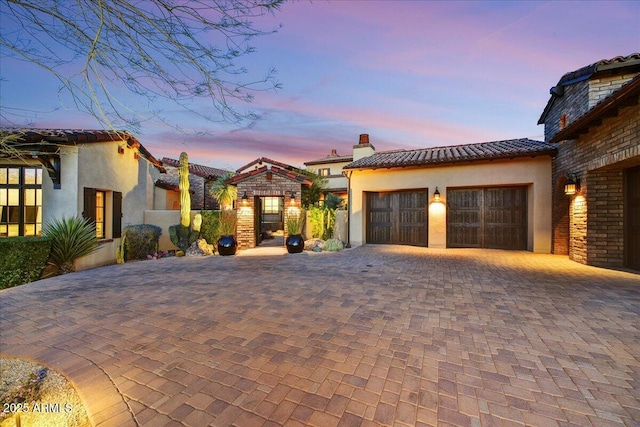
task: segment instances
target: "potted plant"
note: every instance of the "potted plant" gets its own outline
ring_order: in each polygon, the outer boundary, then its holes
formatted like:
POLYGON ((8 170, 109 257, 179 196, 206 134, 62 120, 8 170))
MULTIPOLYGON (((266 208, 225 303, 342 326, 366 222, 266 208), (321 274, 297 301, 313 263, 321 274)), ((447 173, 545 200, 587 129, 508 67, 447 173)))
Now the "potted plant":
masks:
POLYGON ((218 252, 219 254, 224 256, 229 255, 235 255, 237 248, 237 242, 234 236, 236 225, 236 220, 237 220, 235 211, 231 210, 224 210, 220 212, 219 223, 220 237, 217 242, 218 252))
POLYGON ((287 217, 286 224, 288 235, 285 242, 288 253, 301 253, 304 249, 304 240, 302 236, 302 229, 304 218, 305 218, 304 211, 300 211, 297 215, 292 213, 287 217))

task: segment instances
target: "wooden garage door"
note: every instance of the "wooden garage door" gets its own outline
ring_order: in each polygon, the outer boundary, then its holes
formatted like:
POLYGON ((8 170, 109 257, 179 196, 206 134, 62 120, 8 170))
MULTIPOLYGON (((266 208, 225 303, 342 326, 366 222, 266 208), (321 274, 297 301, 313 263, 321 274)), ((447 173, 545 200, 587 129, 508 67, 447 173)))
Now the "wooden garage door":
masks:
POLYGON ((625 242, 627 258, 627 266, 640 271, 640 168, 636 168, 628 171, 626 184, 627 190, 626 199, 627 197, 627 211, 626 215, 627 221, 625 242))
POLYGON ((447 189, 447 247, 467 247, 492 248, 522 250, 527 248, 527 187, 497 187, 493 188, 481 188, 447 189))
POLYGON ((427 246, 428 240, 428 190, 419 190, 381 193, 367 193, 367 243, 388 244, 400 244, 420 246, 427 246))

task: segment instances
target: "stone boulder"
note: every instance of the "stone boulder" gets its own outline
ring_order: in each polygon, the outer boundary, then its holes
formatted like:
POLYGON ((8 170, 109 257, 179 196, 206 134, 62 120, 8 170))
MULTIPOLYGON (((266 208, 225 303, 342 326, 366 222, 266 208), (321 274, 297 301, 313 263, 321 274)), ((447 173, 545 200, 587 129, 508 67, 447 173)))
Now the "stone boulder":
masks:
POLYGON ((205 239, 199 239, 192 243, 191 246, 186 250, 185 256, 208 256, 214 254, 214 245, 209 245, 205 239))
POLYGON ((319 252, 323 249, 325 241, 321 239, 317 238, 313 238, 305 241, 305 245, 304 249, 308 251, 312 251, 319 252))

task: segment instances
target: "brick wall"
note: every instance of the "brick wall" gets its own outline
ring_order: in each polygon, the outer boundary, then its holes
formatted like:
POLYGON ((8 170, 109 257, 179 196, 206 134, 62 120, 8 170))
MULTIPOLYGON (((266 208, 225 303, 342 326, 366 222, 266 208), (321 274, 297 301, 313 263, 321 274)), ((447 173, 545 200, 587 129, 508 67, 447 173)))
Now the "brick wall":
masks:
MULTIPOLYGON (((213 182, 190 172, 189 176, 190 190, 194 192, 191 195, 191 209, 196 210, 208 209, 211 210, 216 210, 220 209, 219 204, 215 198, 210 195, 209 191, 213 182)), ((179 172, 178 168, 165 165, 167 173, 162 179, 169 182, 177 184, 179 183, 179 172)))
MULTIPOLYGON (((620 109, 617 116, 603 119, 600 125, 589 129, 589 132, 574 140, 562 141, 559 145, 559 152, 553 162, 553 254, 568 254, 570 258, 576 261, 604 267, 622 267, 624 260, 624 169, 640 163, 640 106, 636 105, 620 109), (563 191, 565 179, 567 173, 577 173, 581 181, 581 190, 578 196, 566 196, 563 191)), ((547 120, 552 120, 550 113, 547 120)))
POLYGON ((565 87, 565 91, 562 97, 555 98, 553 105, 545 120, 545 141, 549 141, 560 130, 560 119, 566 113, 568 125, 588 111, 589 89, 588 81, 584 81, 565 87))
POLYGON ((631 73, 618 76, 597 78, 589 81, 589 108, 591 108, 603 99, 607 97, 617 90, 621 88, 621 86, 633 79, 637 73, 631 73))
POLYGON ((256 247, 255 224, 255 198, 267 196, 281 196, 285 198, 284 220, 286 225, 286 220, 291 211, 290 206, 290 200, 292 192, 295 192, 295 207, 300 208, 301 198, 301 184, 283 177, 275 174, 271 174, 271 179, 267 179, 267 172, 266 172, 247 179, 238 183, 238 198, 236 202, 238 209, 238 214, 237 237, 239 249, 246 249, 256 247), (242 197, 246 191, 247 197, 247 201, 243 204, 242 197))

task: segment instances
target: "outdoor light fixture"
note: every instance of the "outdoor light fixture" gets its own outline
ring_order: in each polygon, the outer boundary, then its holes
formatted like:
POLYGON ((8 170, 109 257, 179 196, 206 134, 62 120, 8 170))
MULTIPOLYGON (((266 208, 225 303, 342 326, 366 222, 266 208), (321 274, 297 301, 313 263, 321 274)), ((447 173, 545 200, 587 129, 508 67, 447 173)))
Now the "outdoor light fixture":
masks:
POLYGON ((248 205, 248 198, 246 190, 243 194, 242 199, 242 203, 244 206, 248 205))
POLYGON ((438 191, 438 187, 436 187, 434 194, 434 200, 435 202, 439 202, 440 200, 440 192, 438 191))
POLYGON ((292 192, 291 194, 290 201, 290 205, 295 205, 295 192, 292 192))
POLYGON ((564 191, 566 195, 573 195, 579 192, 580 190, 580 179, 578 178, 576 173, 572 173, 568 175, 567 180, 564 186, 564 191))

